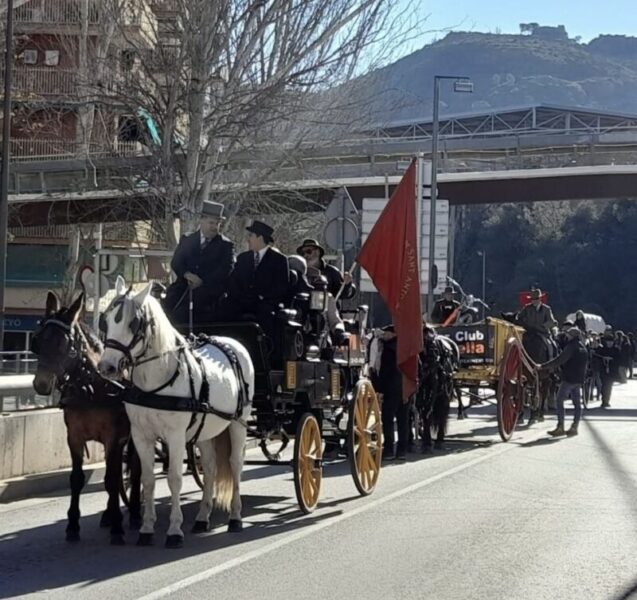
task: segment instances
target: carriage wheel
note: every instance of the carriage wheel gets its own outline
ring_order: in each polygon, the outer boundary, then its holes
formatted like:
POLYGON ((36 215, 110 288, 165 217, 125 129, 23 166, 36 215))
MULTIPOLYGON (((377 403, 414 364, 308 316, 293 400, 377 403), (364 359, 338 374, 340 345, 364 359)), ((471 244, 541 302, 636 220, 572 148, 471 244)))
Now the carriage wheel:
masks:
POLYGON ((315 416, 311 413, 304 413, 298 423, 295 440, 293 464, 295 489, 298 503, 303 513, 308 514, 314 510, 318 503, 322 478, 322 442, 319 424, 315 416))
POLYGON ((377 483, 380 472, 382 455, 382 430, 381 413, 378 398, 369 380, 361 380, 357 385, 355 395, 350 404, 348 426, 348 458, 353 479, 356 487, 360 494, 365 496, 372 493, 377 483))
POLYGON ((192 474, 194 481, 200 489, 203 489, 203 470, 201 466, 201 458, 200 453, 195 444, 188 443, 186 447, 187 451, 187 465, 192 474))
POLYGON ((525 391, 522 379, 522 365, 519 344, 509 341, 502 362, 497 394, 497 408, 498 430, 503 441, 508 441, 512 435, 523 407, 525 391))
POLYGON ((129 508, 130 504, 129 496, 129 492, 131 485, 130 477, 129 450, 129 445, 127 442, 123 448, 122 459, 122 466, 120 475, 119 492, 120 497, 125 507, 129 508))

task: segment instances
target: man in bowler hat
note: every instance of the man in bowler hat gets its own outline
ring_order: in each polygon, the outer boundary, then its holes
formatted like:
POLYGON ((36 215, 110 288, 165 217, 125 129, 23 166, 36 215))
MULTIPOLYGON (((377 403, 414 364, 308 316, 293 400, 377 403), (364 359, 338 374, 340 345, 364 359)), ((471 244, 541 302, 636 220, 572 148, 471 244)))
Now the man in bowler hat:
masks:
POLYGON ((263 327, 266 334, 272 334, 274 317, 280 303, 285 303, 290 293, 290 277, 287 257, 272 246, 274 242, 272 227, 260 221, 255 221, 247 228, 249 250, 238 255, 236 265, 229 282, 228 305, 237 318, 255 318, 263 327))
POLYGON ((340 299, 344 300, 352 298, 356 293, 357 289, 349 273, 341 273, 339 269, 325 261, 323 257, 325 253, 324 249, 315 239, 305 239, 301 245, 297 248, 297 254, 305 258, 308 268, 308 276, 312 279, 312 271, 318 271, 318 273, 326 278, 328 286, 328 291, 332 296, 336 297, 344 283, 345 285, 340 297, 340 299))
POLYGON ((461 304, 453 298, 454 291, 452 287, 448 286, 444 290, 442 298, 435 303, 431 315, 431 320, 433 323, 440 324, 444 323, 461 304))
POLYGON ((196 232, 182 237, 171 261, 171 267, 177 276, 177 280, 169 286, 164 303, 168 316, 178 328, 184 329, 189 322, 189 297, 191 291, 193 298, 193 323, 196 329, 216 319, 219 300, 226 288, 234 263, 234 244, 220 232, 224 221, 222 204, 210 201, 204 201, 200 217, 200 227, 196 232))

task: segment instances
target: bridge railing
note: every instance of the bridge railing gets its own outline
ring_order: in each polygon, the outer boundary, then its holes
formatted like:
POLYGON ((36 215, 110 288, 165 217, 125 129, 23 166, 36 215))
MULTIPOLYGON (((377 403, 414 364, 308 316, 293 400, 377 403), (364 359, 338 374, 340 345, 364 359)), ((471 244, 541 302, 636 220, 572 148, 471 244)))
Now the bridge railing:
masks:
POLYGON ((37 367, 37 357, 29 351, 5 351, 0 353, 0 413, 7 412, 30 411, 36 409, 49 408, 56 405, 57 399, 53 396, 43 396, 36 394, 33 385, 34 374, 37 367))

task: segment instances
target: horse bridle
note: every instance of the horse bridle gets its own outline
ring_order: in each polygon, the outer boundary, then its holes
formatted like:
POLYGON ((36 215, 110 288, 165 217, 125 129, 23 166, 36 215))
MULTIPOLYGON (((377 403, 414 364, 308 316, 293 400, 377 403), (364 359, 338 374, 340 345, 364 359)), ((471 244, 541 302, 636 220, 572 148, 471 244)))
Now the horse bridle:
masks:
MULTIPOLYGON (((148 343, 145 344, 140 354, 134 357, 132 354, 133 349, 141 342, 145 341, 145 334, 148 327, 154 327, 154 321, 147 318, 145 313, 141 307, 135 307, 136 313, 129 326, 133 336, 129 344, 125 345, 117 340, 110 338, 106 338, 104 342, 104 347, 109 348, 121 352, 124 356, 129 366, 133 367, 139 364, 139 359, 144 355, 148 348, 148 343)), ((118 306, 118 312, 115 316, 115 322, 121 321, 123 310, 123 306, 126 296, 124 295, 116 299, 99 317, 99 329, 106 337, 108 329, 106 315, 118 306)))
POLYGON ((60 365, 60 370, 67 376, 63 379, 56 374, 58 379, 57 386, 61 390, 70 376, 71 367, 66 364, 66 358, 75 361, 82 352, 82 342, 80 328, 75 329, 72 323, 71 325, 54 317, 44 319, 38 323, 38 327, 34 333, 31 344, 31 349, 38 357, 39 362, 42 366, 50 368, 49 361, 40 357, 40 349, 39 337, 47 327, 51 326, 59 329, 63 331, 68 345, 68 353, 60 365))

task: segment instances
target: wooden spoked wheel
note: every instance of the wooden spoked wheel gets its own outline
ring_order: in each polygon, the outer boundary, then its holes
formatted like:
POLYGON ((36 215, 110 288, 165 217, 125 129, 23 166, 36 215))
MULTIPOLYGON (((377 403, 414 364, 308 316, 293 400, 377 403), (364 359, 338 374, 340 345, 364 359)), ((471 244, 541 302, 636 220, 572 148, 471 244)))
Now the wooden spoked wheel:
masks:
POLYGON ((298 423, 294 447, 294 457, 293 462, 295 491, 300 508, 305 514, 309 514, 316 508, 319 499, 322 477, 322 442, 319 424, 315 416, 311 413, 304 413, 298 423))
POLYGON ((511 438, 520 414, 523 409, 524 395, 523 369, 521 353, 519 342, 511 339, 507 344, 502 363, 497 393, 497 415, 499 432, 503 441, 507 441, 511 438))
POLYGON ((203 469, 201 465, 201 458, 200 453, 196 445, 189 442, 186 447, 187 451, 187 465, 198 487, 202 490, 204 485, 203 478, 203 469))
POLYGON ((348 458, 353 479, 356 487, 361 495, 369 495, 374 491, 380 473, 382 456, 382 430, 381 413, 378 398, 370 381, 365 379, 358 382, 349 410, 348 431, 348 458))

